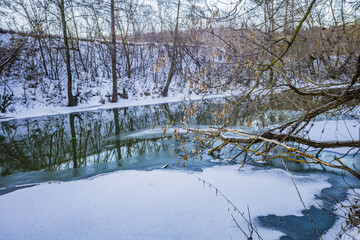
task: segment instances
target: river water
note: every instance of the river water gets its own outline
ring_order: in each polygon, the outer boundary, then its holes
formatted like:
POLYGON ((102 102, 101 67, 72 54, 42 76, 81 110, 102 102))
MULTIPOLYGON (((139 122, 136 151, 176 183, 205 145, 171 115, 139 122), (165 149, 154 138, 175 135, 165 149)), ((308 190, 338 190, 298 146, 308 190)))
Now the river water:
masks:
MULTIPOLYGON (((198 171, 220 165, 235 165, 240 163, 242 159, 233 162, 229 161, 230 153, 237 154, 236 150, 227 149, 219 155, 202 154, 202 160, 199 156, 185 160, 182 155, 173 154, 175 149, 178 153, 184 148, 190 152, 194 148, 193 135, 189 135, 182 131, 178 139, 173 137, 172 128, 181 126, 181 121, 186 117, 183 110, 188 103, 176 103, 101 110, 6 121, 0 122, 0 195, 8 194, 16 190, 33 186, 39 183, 55 181, 69 181, 87 178, 100 174, 123 170, 134 170, 149 171, 165 167, 180 171, 198 171), (167 124, 170 128, 164 133, 163 129, 167 124)), ((297 176, 306 176, 310 175, 325 176, 332 187, 324 189, 315 197, 324 204, 320 206, 312 206, 309 210, 321 233, 325 233, 335 222, 337 218, 330 213, 335 211, 335 203, 327 201, 330 197, 342 202, 346 197, 349 184, 355 185, 359 183, 352 176, 346 176, 346 182, 340 172, 329 172, 299 164, 289 166, 297 176)), ((256 221, 263 227, 280 231, 286 234, 280 239, 318 239, 318 236, 304 210, 301 216, 290 215, 286 216, 269 215, 256 217, 256 221)), ((213 125, 216 117, 213 113, 220 109, 224 101, 214 100, 207 100, 197 107, 197 116, 189 121, 192 127, 206 128, 213 125)), ((301 114, 293 109, 284 108, 266 112, 262 117, 253 118, 251 126, 278 124, 301 114)), ((233 115, 230 122, 232 127, 246 128, 250 116, 242 114, 240 110, 233 115)), ((255 161, 251 161, 253 172, 282 166, 274 164, 260 164, 255 161)), ((325 152, 329 157, 333 157, 329 152, 325 152)))

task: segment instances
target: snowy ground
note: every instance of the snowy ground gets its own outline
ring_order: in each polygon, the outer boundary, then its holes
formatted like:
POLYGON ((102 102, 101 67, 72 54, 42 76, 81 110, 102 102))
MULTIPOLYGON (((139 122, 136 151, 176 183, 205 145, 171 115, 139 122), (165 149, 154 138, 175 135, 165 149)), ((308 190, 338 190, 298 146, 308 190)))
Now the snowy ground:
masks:
MULTIPOLYGON (((231 217, 232 213, 240 225, 247 233, 247 226, 245 222, 224 197, 219 194, 216 190, 196 177, 203 179, 215 186, 242 212, 246 212, 249 205, 252 219, 262 215, 274 214, 279 216, 290 215, 300 215, 303 208, 295 189, 288 175, 285 171, 277 169, 253 171, 251 167, 245 167, 242 171, 238 171, 238 165, 210 167, 199 173, 169 170, 141 171, 120 171, 85 180, 66 182, 43 183, 37 186, 20 190, 0 196, 0 239, 147 239, 246 239, 231 217)), ((309 176, 294 176, 306 206, 316 205, 315 196, 322 189, 330 186, 325 176, 307 175, 309 176)), ((263 229, 258 226, 259 231, 263 239, 278 239, 283 233, 268 229, 263 229)))

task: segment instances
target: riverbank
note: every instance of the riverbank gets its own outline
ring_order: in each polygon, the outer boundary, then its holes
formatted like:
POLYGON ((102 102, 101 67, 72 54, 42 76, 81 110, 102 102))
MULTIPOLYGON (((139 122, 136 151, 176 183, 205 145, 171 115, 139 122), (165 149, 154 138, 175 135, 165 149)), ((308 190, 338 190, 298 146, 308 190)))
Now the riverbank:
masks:
POLYGON ((0 122, 15 119, 19 119, 52 115, 65 114, 75 112, 94 111, 104 109, 120 108, 137 106, 141 106, 175 102, 196 100, 216 98, 220 98, 226 96, 223 94, 199 95, 193 94, 187 95, 183 94, 179 94, 168 97, 147 97, 145 96, 141 98, 135 99, 119 99, 117 103, 106 102, 102 105, 97 99, 93 99, 87 103, 83 103, 73 107, 63 106, 57 106, 49 105, 39 102, 34 102, 31 106, 18 103, 14 106, 14 110, 12 112, 0 113, 0 122))

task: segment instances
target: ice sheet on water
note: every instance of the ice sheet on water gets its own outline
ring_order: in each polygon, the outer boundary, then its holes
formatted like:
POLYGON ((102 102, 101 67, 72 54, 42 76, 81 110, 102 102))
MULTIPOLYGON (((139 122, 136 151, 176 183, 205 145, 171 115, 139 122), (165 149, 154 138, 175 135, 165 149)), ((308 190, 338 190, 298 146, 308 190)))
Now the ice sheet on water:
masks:
MULTIPOLYGON (((240 172, 237 165, 206 168, 202 173, 193 173, 185 171, 163 170, 157 170, 148 172, 140 171, 121 171, 87 180, 68 182, 60 182, 56 184, 43 184, 31 188, 23 189, 4 195, 0 196, 0 239, 56 239, 60 237, 64 239, 175 239, 245 239, 241 232, 236 228, 231 213, 243 228, 247 229, 246 224, 233 209, 226 199, 217 194, 217 191, 197 178, 203 179, 215 186, 242 212, 246 212, 249 205, 252 219, 262 215, 275 214, 281 216, 290 214, 299 215, 303 209, 288 174, 282 170, 256 170, 252 167, 246 167, 240 172)), ((294 177, 297 183, 305 203, 308 207, 315 204, 315 195, 322 189, 330 186, 326 177, 308 174, 294 177)), ((258 226, 260 233, 266 239, 278 239, 283 233, 258 226)))

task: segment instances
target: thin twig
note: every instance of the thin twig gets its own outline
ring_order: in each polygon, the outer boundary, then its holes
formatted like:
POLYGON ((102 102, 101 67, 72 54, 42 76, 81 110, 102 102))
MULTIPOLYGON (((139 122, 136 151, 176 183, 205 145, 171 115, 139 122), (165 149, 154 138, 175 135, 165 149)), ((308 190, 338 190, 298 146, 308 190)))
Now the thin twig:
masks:
POLYGON ((205 183, 209 185, 210 187, 215 189, 217 193, 221 195, 224 199, 228 201, 229 204, 233 207, 235 211, 239 213, 241 217, 245 220, 247 224, 257 235, 259 239, 263 240, 262 238, 256 229, 253 225, 251 221, 250 219, 250 221, 246 218, 244 214, 240 212, 238 208, 216 187, 210 183, 203 179, 199 177, 195 176, 193 177, 195 177, 199 180, 203 182, 205 185, 205 183))
POLYGON ((300 200, 308 216, 316 231, 321 240, 323 240, 323 239, 319 231, 308 210, 304 202, 297 186, 294 180, 292 175, 288 169, 282 158, 281 161, 283 165, 288 173, 294 186, 296 190, 300 200))

